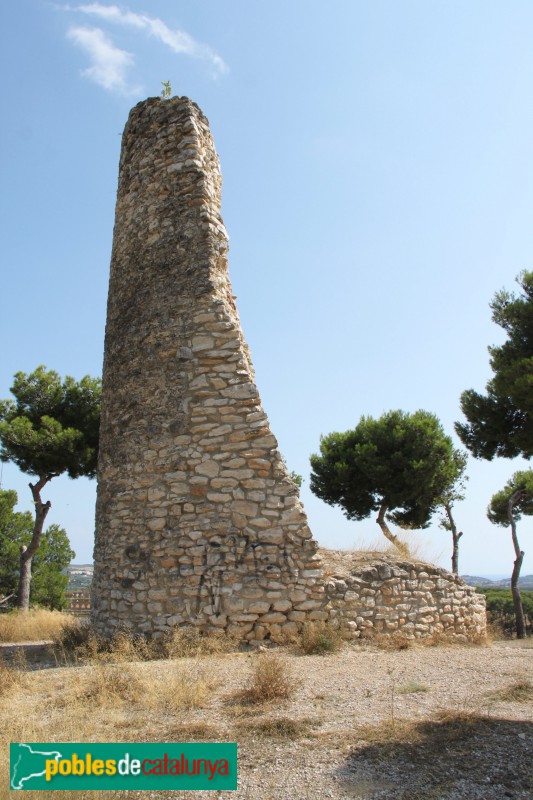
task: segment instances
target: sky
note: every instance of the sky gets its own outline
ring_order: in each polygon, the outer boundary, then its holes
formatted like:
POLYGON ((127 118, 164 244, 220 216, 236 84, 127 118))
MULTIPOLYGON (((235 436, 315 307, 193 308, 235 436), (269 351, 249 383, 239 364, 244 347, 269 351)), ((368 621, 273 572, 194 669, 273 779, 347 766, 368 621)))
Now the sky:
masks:
MULTIPOLYGON (((487 346, 503 342, 503 332, 491 321, 490 300, 500 288, 513 289, 520 270, 533 268, 533 5, 529 2, 460 2, 271 0, 265 4, 240 0, 129 0, 128 4, 4 0, 0 4, 0 62, 3 77, 0 158, 2 265, 0 328, 0 397, 9 398, 13 375, 43 364, 65 376, 101 375, 108 280, 121 136, 130 108, 145 97, 160 95, 162 81, 170 81, 173 93, 194 99, 209 119, 223 173, 222 213, 230 238, 230 275, 264 407, 289 468, 304 476, 302 499, 318 544, 331 548, 375 547, 383 538, 373 519, 355 523, 313 496, 309 489, 309 455, 318 451, 321 434, 354 428, 362 415, 378 416, 391 409, 433 411, 459 446, 452 424, 461 418, 459 395, 470 387, 482 392, 491 375, 487 346)), ((460 572, 478 575, 510 575, 514 557, 509 531, 489 524, 485 507, 516 470, 529 466, 520 459, 488 462, 469 459, 466 501, 456 505, 456 521, 461 531, 460 572)), ((53 503, 47 520, 66 527, 79 564, 93 560, 95 481, 55 478, 42 495, 53 503)), ((436 518, 429 529, 408 534, 420 556, 449 567, 452 542, 436 518)), ((27 477, 8 463, 1 468, 2 487, 18 490, 20 511, 32 507, 27 477)), ((517 534, 526 553, 521 574, 533 573, 533 520, 520 521, 517 534)))

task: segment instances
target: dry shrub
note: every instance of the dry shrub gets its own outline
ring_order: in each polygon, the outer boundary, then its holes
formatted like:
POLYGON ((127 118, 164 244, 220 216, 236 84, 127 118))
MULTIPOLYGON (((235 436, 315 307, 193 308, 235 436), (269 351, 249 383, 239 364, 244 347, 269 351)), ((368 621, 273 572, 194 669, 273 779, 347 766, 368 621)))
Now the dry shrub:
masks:
POLYGON ((257 704, 279 699, 282 700, 290 698, 298 687, 299 683, 294 677, 287 661, 276 654, 262 654, 257 658, 246 686, 239 696, 245 702, 257 704))
POLYGON ((103 661, 108 661, 114 663, 119 663, 137 661, 145 661, 153 659, 153 649, 152 642, 150 642, 142 636, 134 634, 126 630, 118 630, 114 634, 110 641, 96 636, 97 654, 103 661))
POLYGON ((61 628, 53 638, 53 644, 66 650, 73 650, 83 645, 91 635, 92 630, 88 621, 71 616, 67 624, 61 628))
POLYGON ((430 635, 416 639, 416 645, 425 647, 453 645, 470 646, 484 646, 490 643, 487 632, 479 633, 473 632, 469 634, 467 639, 464 635, 462 638, 455 634, 452 629, 447 631, 433 631, 430 635))
POLYGON ((158 653, 160 658, 177 658, 194 657, 210 655, 220 655, 236 649, 237 639, 228 635, 223 631, 219 630, 204 632, 190 626, 174 628, 161 638, 154 641, 153 646, 158 653))
POLYGON ((469 640, 466 644, 481 646, 487 646, 491 644, 493 640, 488 631, 483 633, 477 633, 469 635, 469 640))
POLYGON ((84 629, 80 630, 56 643, 59 646, 63 648, 64 652, 76 662, 95 663, 119 663, 136 660, 141 660, 134 639, 125 631, 116 632, 112 638, 108 639, 95 633, 92 627, 88 626, 84 629))
POLYGON ((135 704, 145 698, 147 687, 138 674, 124 665, 114 665, 97 664, 85 669, 78 675, 81 679, 74 689, 74 699, 101 707, 113 708, 125 704, 135 704))
POLYGON ((93 663, 119 663, 148 660, 153 657, 151 643, 141 636, 133 634, 126 630, 117 630, 110 639, 98 635, 90 625, 84 625, 66 631, 54 641, 55 652, 61 654, 66 662, 79 661, 93 663))
POLYGON ((471 633, 468 639, 459 637, 450 631, 435 631, 427 636, 415 637, 400 630, 390 633, 379 632, 374 634, 367 629, 359 640, 359 645, 372 644, 380 649, 388 651, 397 651, 409 649, 413 647, 433 647, 453 645, 470 646, 484 646, 490 643, 490 639, 483 633, 477 634, 471 633))
POLYGON ((435 713, 430 720, 419 722, 417 726, 426 739, 430 738, 434 743, 436 747, 444 746, 450 742, 460 740, 476 733, 492 722, 489 717, 474 712, 443 709, 435 713))
POLYGON ((527 679, 519 679, 502 689, 488 693, 488 696, 496 701, 511 702, 529 702, 533 701, 533 684, 527 679))
POLYGON ((436 647, 444 645, 455 644, 460 642, 454 637, 452 633, 443 631, 433 631, 430 635, 417 639, 417 645, 428 647, 436 647))
POLYGON ((380 649, 388 651, 397 651, 409 649, 414 646, 415 640, 409 637, 405 634, 399 631, 389 634, 377 633, 371 638, 371 642, 377 646, 380 649))
POLYGON ((169 670, 161 681, 153 685, 153 692, 156 704, 169 711, 190 710, 203 707, 210 693, 210 687, 204 672, 195 662, 180 664, 170 665, 169 670))
POLYGON ((321 723, 309 718, 293 719, 286 717, 279 717, 277 718, 269 718, 259 721, 249 721, 238 723, 237 728, 241 733, 283 739, 287 738, 292 740, 308 736, 312 728, 321 723))
POLYGON ((187 742, 224 741, 225 735, 220 729, 213 725, 206 723, 198 722, 196 723, 190 723, 172 727, 165 730, 165 735, 171 735, 172 741, 187 742))
POLYGON ((324 623, 318 623, 308 622, 303 625, 302 632, 298 641, 298 647, 305 655, 322 655, 328 653, 337 652, 343 645, 343 640, 340 631, 329 626, 324 623))
POLYGON ((43 609, 31 609, 26 612, 16 610, 0 616, 0 642, 12 642, 54 640, 61 636, 64 631, 77 627, 79 623, 73 616, 62 612, 43 609))
POLYGON ((90 661, 97 649, 96 638, 89 623, 85 621, 73 618, 72 624, 63 628, 53 639, 50 649, 51 656, 55 659, 56 666, 74 666, 80 661, 90 661))
POLYGON ((491 719, 473 712, 448 710, 444 709, 432 715, 431 719, 419 720, 405 720, 391 719, 385 720, 378 725, 361 727, 357 731, 357 735, 366 742, 373 744, 384 744, 404 746, 406 744, 423 744, 431 749, 437 750, 444 747, 452 742, 466 738, 478 733, 491 719))
POLYGON ((25 683, 25 674, 13 664, 8 662, 2 657, 0 657, 0 697, 8 697, 24 687, 25 683))
POLYGON ((204 633, 192 627, 176 628, 157 639, 149 639, 125 629, 118 629, 110 639, 97 634, 90 626, 85 626, 65 632, 55 640, 56 659, 58 653, 66 664, 74 661, 112 663, 193 657, 224 654, 236 648, 236 640, 220 631, 204 633))
MULTIPOLYGON (((398 537, 399 541, 399 547, 385 539, 381 534, 377 534, 375 538, 369 541, 367 537, 355 541, 353 547, 347 551, 348 557, 352 556, 363 562, 389 556, 396 560, 408 559, 412 563, 426 564, 438 563, 442 554, 441 552, 432 548, 429 542, 416 538, 416 534, 410 535, 408 531, 404 529, 398 537)), ((323 560, 327 560, 327 550, 320 553, 325 553, 323 560)))

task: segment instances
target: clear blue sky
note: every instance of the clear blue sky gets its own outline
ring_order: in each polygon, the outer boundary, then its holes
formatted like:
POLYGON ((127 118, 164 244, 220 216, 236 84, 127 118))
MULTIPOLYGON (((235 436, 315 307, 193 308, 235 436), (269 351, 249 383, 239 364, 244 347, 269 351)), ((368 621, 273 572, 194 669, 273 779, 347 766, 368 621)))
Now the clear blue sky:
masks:
MULTIPOLYGON (((319 544, 342 549, 375 542, 380 534, 374 520, 355 524, 310 495, 308 457, 318 449, 320 434, 354 427, 362 414, 377 416, 392 408, 435 412, 450 435, 459 416, 459 395, 469 387, 482 391, 490 374, 487 346, 503 339, 490 317, 489 303, 496 289, 513 287, 516 274, 533 266, 533 5, 529 2, 390 2, 284 0, 256 3, 245 0, 131 0, 126 5, 5 0, 0 5, 2 83, 1 168, 2 273, 0 397, 8 397, 13 373, 44 365, 75 377, 101 374, 107 286, 121 133, 130 107, 147 96, 159 94, 162 80, 170 80, 175 93, 193 98, 209 117, 224 176, 222 213, 230 236, 230 272, 263 403, 289 467, 305 476, 302 498, 319 544)), ((508 531, 491 526, 484 514, 489 499, 524 461, 469 462, 468 498, 455 509, 462 531, 461 572, 511 574, 513 552, 508 531)), ((44 492, 53 504, 48 520, 66 526, 79 562, 92 561, 95 482, 56 479, 44 492)), ((451 542, 436 524, 428 531, 411 534, 428 557, 448 567, 451 542)), ((5 464, 1 485, 18 490, 21 510, 31 507, 27 477, 5 464)), ((518 529, 526 557, 522 573, 533 572, 533 523, 525 520, 518 529)))

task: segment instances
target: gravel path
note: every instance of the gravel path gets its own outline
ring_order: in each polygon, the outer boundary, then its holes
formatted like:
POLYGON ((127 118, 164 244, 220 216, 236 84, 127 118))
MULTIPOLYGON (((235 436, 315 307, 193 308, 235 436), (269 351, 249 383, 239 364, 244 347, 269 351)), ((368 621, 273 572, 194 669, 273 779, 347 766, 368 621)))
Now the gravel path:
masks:
MULTIPOLYGON (((187 668, 192 676, 204 675, 212 689, 206 706, 190 712, 148 711, 140 702, 106 714, 96 707, 75 734, 67 732, 59 700, 67 684, 84 684, 86 667, 32 670, 32 708, 42 707, 56 714, 55 741, 73 741, 72 734, 91 741, 238 741, 239 753, 239 789, 235 792, 194 792, 194 800, 211 800, 215 797, 242 800, 439 800, 533 800, 533 640, 522 642, 498 642, 489 646, 418 646, 402 651, 381 650, 369 644, 350 645, 328 656, 297 656, 278 651, 291 675, 291 684, 297 687, 292 699, 248 706, 239 696, 261 654, 242 653, 188 660, 143 662, 124 666, 140 672, 148 685, 157 685, 156 677, 168 678, 172 670, 187 668), (521 683, 523 695, 505 699, 501 694, 521 683)), ((128 792, 128 800, 171 800, 192 798, 190 792, 128 792)), ((119 793, 101 793, 98 799, 123 800, 119 793)))
MULTIPOLYGON (((253 800, 316 800, 323 798, 362 800, 531 800, 533 796, 533 697, 506 702, 492 694, 521 682, 533 682, 533 648, 530 643, 499 642, 488 647, 449 646, 419 647, 390 653, 370 646, 354 646, 330 656, 289 657, 290 668, 301 685, 293 700, 268 704, 260 708, 235 705, 231 694, 243 685, 256 655, 242 655, 210 661, 210 674, 218 689, 210 707, 194 714, 189 721, 194 733, 194 724, 212 726, 214 738, 239 741, 239 790, 217 796, 253 800), (278 720, 282 735, 272 728, 272 720, 278 720), (285 731, 291 722, 297 727, 285 731)), ((196 792, 195 798, 213 798, 214 793, 196 792)), ((168 796, 153 794, 154 800, 168 800, 168 796)), ((188 797, 186 793, 176 792, 173 797, 188 797)))

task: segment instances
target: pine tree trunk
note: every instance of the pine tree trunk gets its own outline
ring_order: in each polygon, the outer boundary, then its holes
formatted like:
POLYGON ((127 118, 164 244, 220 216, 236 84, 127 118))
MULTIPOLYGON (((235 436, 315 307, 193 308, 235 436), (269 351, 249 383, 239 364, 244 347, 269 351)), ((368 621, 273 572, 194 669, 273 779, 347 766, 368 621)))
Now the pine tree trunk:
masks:
POLYGON ((453 547, 452 554, 452 573, 458 576, 459 570, 458 562, 459 552, 459 541, 463 534, 462 532, 458 531, 454 520, 450 505, 445 503, 444 507, 452 534, 453 547))
POLYGON ((17 606, 20 611, 27 611, 29 608, 29 604, 31 580, 31 567, 32 559, 24 557, 27 550, 26 546, 21 546, 21 552, 19 570, 19 578, 17 600, 17 606))
POLYGON ((385 515, 388 509, 387 503, 383 503, 380 508, 376 521, 380 527, 384 535, 404 556, 409 554, 408 548, 406 546, 389 528, 385 520, 385 515))
POLYGON ((29 608, 31 581, 31 564, 33 556, 38 550, 46 516, 51 506, 50 500, 43 504, 39 493, 46 484, 54 475, 52 475, 40 476, 39 480, 35 485, 29 484, 32 494, 35 507, 35 518, 32 539, 28 548, 21 547, 21 552, 19 568, 19 579, 17 599, 17 606, 20 611, 27 612, 29 608))
POLYGON ((517 639, 524 639, 526 636, 526 625, 521 596, 518 585, 520 572, 524 556, 524 551, 521 551, 519 545, 517 537, 515 520, 513 514, 514 505, 521 499, 523 492, 518 490, 511 495, 508 504, 508 517, 511 527, 513 544, 515 551, 516 557, 511 578, 511 590, 515 612, 517 639))
POLYGON ((511 589, 515 611, 517 638, 523 640, 526 636, 526 627, 525 618, 520 591, 519 592, 518 584, 519 576, 524 556, 524 552, 522 550, 515 561, 511 579, 511 589))

